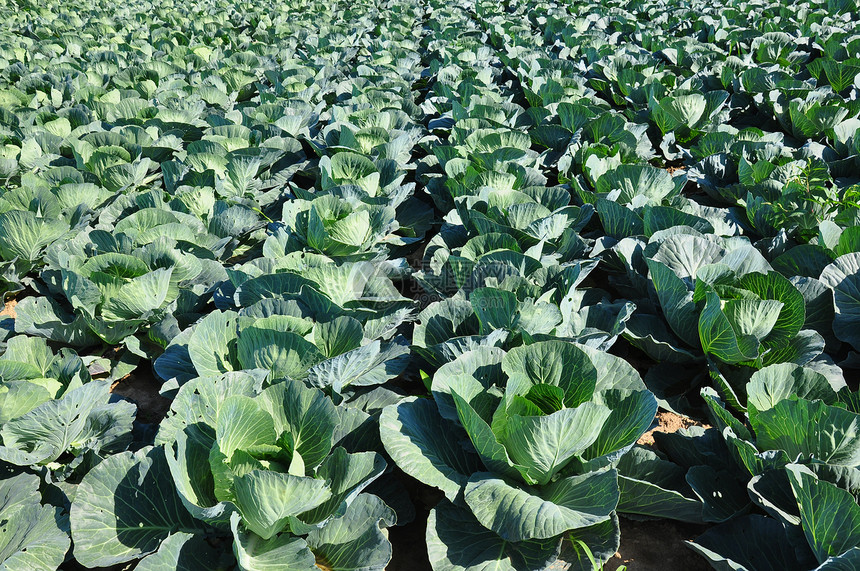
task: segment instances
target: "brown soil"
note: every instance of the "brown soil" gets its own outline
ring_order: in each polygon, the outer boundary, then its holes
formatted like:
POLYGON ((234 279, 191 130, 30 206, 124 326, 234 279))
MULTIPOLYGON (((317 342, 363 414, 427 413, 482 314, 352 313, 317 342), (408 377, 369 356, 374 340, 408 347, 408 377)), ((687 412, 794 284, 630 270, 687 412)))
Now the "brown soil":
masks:
POLYGON ((19 303, 15 299, 5 302, 3 309, 0 312, 0 321, 3 318, 8 318, 15 319, 16 315, 15 306, 19 303))
POLYGON ((152 375, 144 370, 139 369, 133 373, 114 383, 111 388, 111 392, 126 398, 134 402, 138 408, 137 419, 144 423, 151 424, 160 422, 164 418, 172 401, 160 395, 159 390, 161 382, 152 375))
POLYGON ((388 529, 389 538, 392 544, 393 552, 391 560, 386 568, 387 571, 431 571, 425 539, 427 521, 430 510, 441 501, 444 496, 439 490, 421 483, 397 470, 416 510, 416 518, 405 525, 388 529))
POLYGON ((653 436, 654 432, 672 433, 682 428, 688 428, 691 426, 703 426, 708 428, 709 426, 688 418, 669 412, 662 411, 657 413, 657 420, 659 425, 655 428, 645 433, 636 443, 646 446, 653 446, 655 443, 653 436))
POLYGON ((634 521, 621 517, 620 521, 621 531, 621 545, 619 551, 604 566, 604 571, 616 571, 623 565, 630 571, 705 571, 711 568, 706 561, 684 545, 684 540, 694 539, 706 529, 702 526, 666 520, 646 521, 634 521))
POLYGON ((388 528, 388 534, 393 548, 392 559, 386 567, 386 571, 432 571, 429 561, 425 540, 427 514, 423 514, 413 522, 400 527, 388 528))

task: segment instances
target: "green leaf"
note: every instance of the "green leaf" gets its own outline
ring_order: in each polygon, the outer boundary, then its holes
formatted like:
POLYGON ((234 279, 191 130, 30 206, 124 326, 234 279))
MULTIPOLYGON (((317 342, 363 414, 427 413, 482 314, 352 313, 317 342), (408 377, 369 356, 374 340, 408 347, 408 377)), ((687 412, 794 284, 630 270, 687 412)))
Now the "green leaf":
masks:
POLYGON ((203 377, 191 380, 180 388, 166 416, 162 421, 155 439, 156 444, 168 444, 167 461, 178 494, 184 506, 195 518, 220 527, 226 527, 234 508, 233 504, 218 501, 215 495, 213 476, 209 458, 215 445, 217 417, 220 407, 235 395, 250 397, 258 394, 262 379, 243 372, 234 372, 211 378, 203 377))
POLYGON ((410 352, 408 346, 397 342, 383 344, 378 339, 367 344, 317 364, 309 370, 305 382, 312 386, 322 388, 331 387, 332 391, 339 394, 350 387, 381 384, 399 375, 408 363, 410 352))
POLYGON ((607 194, 615 190, 621 190, 616 200, 618 204, 627 204, 633 201, 658 205, 670 194, 675 190, 671 175, 665 170, 650 165, 632 164, 624 164, 600 176, 595 187, 598 193, 607 194))
POLYGON ((504 328, 509 329, 513 328, 518 304, 516 296, 513 292, 491 288, 478 288, 471 293, 470 301, 479 320, 481 333, 485 335, 496 329, 504 328))
POLYGON ((134 568, 138 571, 207 571, 212 570, 222 555, 208 543, 204 535, 196 535, 184 532, 176 532, 163 541, 155 553, 146 557, 134 568))
POLYGON ((349 506, 342 516, 331 520, 323 527, 309 533, 307 539, 309 545, 316 557, 317 565, 335 571, 351 571, 359 569, 369 571, 383 571, 391 560, 392 546, 380 528, 395 524, 395 514, 382 500, 372 494, 360 494, 349 506))
POLYGON ((693 300, 693 292, 670 267, 656 260, 645 258, 650 272, 650 276, 666 319, 674 332, 681 341, 693 347, 698 347, 700 344, 697 326, 699 319, 699 312, 693 300))
POLYGON ((611 413, 603 425, 597 438, 582 454, 584 459, 592 460, 611 455, 633 445, 650 427, 655 417, 657 409, 657 401, 653 394, 647 391, 608 390, 600 394, 601 402, 610 409, 611 413))
POLYGON ((92 281, 77 273, 65 270, 61 270, 62 281, 61 283, 63 291, 67 299, 74 309, 82 309, 93 315, 96 311, 96 307, 102 302, 102 293, 98 286, 92 281))
POLYGON ((802 527, 808 542, 819 562, 824 563, 829 557, 841 555, 850 549, 860 547, 860 507, 850 493, 828 482, 819 480, 806 467, 799 465, 790 465, 786 468, 790 483, 800 511, 802 527))
POLYGON ((816 569, 816 571, 852 571, 860 565, 860 548, 852 548, 838 556, 834 556, 829 558, 816 569))
POLYGON ((707 107, 707 101, 703 94, 696 93, 665 97, 660 102, 660 108, 671 117, 678 126, 685 126, 689 128, 696 124, 703 115, 707 107))
POLYGON ((703 521, 720 523, 728 520, 747 510, 750 504, 746 488, 739 484, 734 475, 724 470, 719 471, 711 466, 701 465, 692 467, 687 471, 686 479, 690 486, 703 503, 703 521))
POLYGON ((636 446, 623 456, 618 464, 620 500, 617 509, 619 513, 628 513, 645 516, 667 518, 696 523, 702 523, 702 501, 683 495, 682 490, 688 487, 684 478, 686 472, 678 465, 658 457, 655 452, 642 447, 636 446))
POLYGON ((794 556, 794 552, 781 523, 777 520, 757 515, 745 515, 725 524, 712 528, 694 540, 687 543, 691 548, 709 561, 714 569, 721 571, 755 570, 760 571, 802 571, 809 568, 800 563, 794 556))
POLYGON ((755 407, 757 411, 769 410, 784 399, 799 398, 809 400, 821 400, 827 404, 833 404, 837 399, 836 391, 832 388, 825 376, 815 370, 788 363, 771 365, 753 373, 746 388, 747 392, 748 404, 755 407))
POLYGON ((50 400, 54 394, 40 384, 22 380, 20 381, 5 381, 0 388, 0 426, 30 411, 37 406, 50 400))
POLYGON ((223 312, 216 310, 207 315, 195 326, 191 335, 188 340, 188 354, 199 376, 203 377, 216 376, 237 369, 238 361, 236 353, 237 325, 238 317, 236 313, 229 311, 223 312))
POLYGON ((39 478, 31 474, 21 474, 0 481, 0 569, 7 571, 54 571, 63 563, 70 544, 68 533, 68 516, 63 515, 60 508, 40 505, 39 478))
POLYGON ((296 295, 303 291, 308 291, 315 287, 313 281, 294 273, 283 272, 274 274, 267 274, 247 280, 238 287, 235 296, 236 302, 242 307, 249 307, 263 299, 275 299, 282 298, 287 295, 296 295))
POLYGON ((557 537, 541 540, 537 539, 519 542, 514 542, 502 539, 499 535, 481 525, 470 512, 444 500, 431 511, 427 524, 426 540, 428 553, 431 565, 435 571, 516 571, 524 569, 539 571, 547 568, 556 561, 559 553, 561 540, 557 537))
POLYGON ((820 334, 826 341, 828 347, 834 347, 839 343, 833 332, 832 326, 835 315, 835 310, 832 290, 822 282, 813 278, 794 278, 791 283, 803 294, 806 311, 806 316, 804 328, 813 330, 820 334))
POLYGON ((611 389, 624 390, 646 390, 646 387, 639 374, 630 363, 621 358, 601 350, 584 345, 576 345, 586 354, 597 371, 597 378, 595 390, 599 392, 611 389))
POLYGON ((377 171, 375 165, 366 157, 350 152, 340 152, 333 156, 327 164, 321 161, 322 181, 323 189, 331 186, 351 183, 359 186, 371 196, 375 196, 379 188, 380 175, 377 171))
POLYGON ((535 539, 548 539, 570 530, 589 526, 608 520, 619 499, 615 470, 609 470, 561 479, 538 490, 526 487, 516 488, 489 473, 476 473, 471 476, 465 492, 465 500, 475 517, 481 524, 497 533, 501 538, 511 541, 523 541, 535 539))
POLYGON ((722 432, 727 428, 731 428, 732 432, 737 436, 746 440, 752 440, 753 438, 747 427, 728 411, 724 403, 719 398, 715 389, 707 387, 700 391, 701 396, 705 403, 711 422, 716 428, 722 432))
POLYGON ((255 400, 246 396, 234 395, 227 398, 221 405, 218 411, 216 425, 216 438, 220 452, 229 460, 237 450, 247 450, 257 445, 274 444, 276 437, 273 418, 269 413, 261 409, 255 400))
POLYGON ((176 493, 162 447, 146 447, 135 453, 125 452, 108 457, 86 474, 80 484, 71 507, 71 532, 75 547, 74 556, 79 563, 89 567, 109 566, 137 559, 158 549, 163 541, 175 532, 202 533, 206 529, 204 524, 191 518, 176 493))
POLYGON ((778 317, 771 330, 764 340, 765 344, 770 347, 779 347, 786 343, 799 332, 804 325, 806 317, 805 305, 803 296, 792 284, 788 279, 775 272, 764 274, 754 272, 742 276, 738 282, 739 286, 754 293, 763 300, 776 300, 783 304, 778 317))
POLYGON ((158 269, 141 276, 133 278, 130 282, 121 285, 117 291, 102 304, 102 315, 107 319, 115 321, 138 319, 157 309, 161 308, 172 300, 168 298, 171 277, 173 269, 158 269))
POLYGON ((858 73, 860 73, 860 65, 857 65, 857 60, 852 60, 852 63, 840 61, 836 61, 828 58, 829 59, 822 59, 821 63, 825 73, 827 81, 832 87, 834 92, 839 93, 853 84, 858 73))
MULTIPOLYGON (((194 518, 220 528, 224 528, 236 506, 231 502, 217 500, 219 495, 223 495, 223 484, 232 484, 232 476, 228 470, 222 470, 228 477, 226 482, 219 479, 219 488, 217 492, 213 467, 220 468, 222 466, 213 466, 213 458, 224 460, 223 455, 216 455, 218 448, 211 448, 194 439, 191 430, 177 432, 172 446, 166 448, 166 457, 170 472, 177 492, 183 505, 194 518)), ((214 443, 214 433, 212 439, 214 443)))
POLYGON ((99 338, 91 331, 84 317, 78 314, 69 313, 56 301, 50 298, 40 297, 26 297, 16 307, 16 313, 15 326, 16 332, 40 336, 75 347, 87 347, 100 343, 99 338))
POLYGON ((607 235, 620 240, 627 237, 640 236, 645 234, 644 224, 641 218, 634 212, 628 208, 617 202, 607 200, 603 198, 598 198, 595 205, 597 213, 607 235))
POLYGON ((433 402, 425 399, 406 399, 402 403, 385 407, 380 418, 380 433, 385 449, 400 469, 409 475, 428 485, 436 487, 443 491, 449 500, 454 501, 468 481, 469 475, 481 469, 480 461, 477 455, 464 449, 459 443, 468 437, 454 424, 445 424, 433 402))
POLYGON ((772 174, 777 166, 767 160, 762 160, 752 163, 741 157, 738 166, 738 176, 742 185, 749 187, 754 187, 763 182, 772 174))
POLYGON ((24 415, 10 421, 0 428, 0 433, 4 445, 0 449, 0 458, 17 465, 44 464, 54 461, 67 451, 72 443, 77 441, 86 428, 89 415, 94 408, 108 401, 110 384, 103 381, 92 381, 65 394, 61 399, 45 402, 24 415))
POLYGON ((733 325, 742 326, 748 331, 757 333, 768 332, 777 319, 781 304, 761 302, 756 303, 755 300, 731 300, 725 304, 731 319, 723 312, 721 299, 714 293, 707 293, 705 306, 699 317, 699 338, 704 351, 727 363, 737 363, 755 360, 758 356, 758 339, 750 333, 743 335, 740 331, 736 331, 733 325), (766 318, 764 322, 756 320, 761 317, 766 318))
POLYGON ((852 345, 854 349, 860 351, 860 253, 850 253, 841 256, 823 270, 820 278, 823 283, 833 289, 836 311, 833 323, 833 331, 839 339, 852 345))
POLYGON ((62 237, 69 229, 68 224, 56 219, 52 220, 37 217, 34 213, 24 210, 13 210, 6 212, 0 213, 0 257, 5 260, 11 260, 18 257, 31 262, 37 260, 43 248, 62 237))
POLYGON ((545 414, 551 414, 564 408, 564 391, 559 387, 553 385, 543 384, 539 384, 531 387, 525 397, 525 398, 533 403, 545 414))
POLYGON ((787 344, 777 348, 772 348, 763 354, 761 361, 762 365, 768 365, 785 362, 801 365, 808 365, 823 353, 825 348, 826 343, 824 339, 818 332, 811 330, 801 330, 798 334, 791 339, 787 344))
POLYGON ((759 448, 765 450, 783 450, 792 459, 802 457, 806 459, 813 458, 831 464, 845 466, 860 466, 860 416, 841 408, 827 405, 820 401, 800 400, 782 400, 770 409, 760 412, 751 418, 751 422, 759 448))
POLYGON ((573 133, 582 128, 595 116, 594 112, 585 105, 572 103, 565 101, 558 104, 557 111, 561 125, 566 129, 573 133))
POLYGON ((314 328, 314 342, 326 358, 331 358, 360 347, 363 337, 363 329, 361 323, 352 317, 341 316, 325 323, 317 323, 314 328))
POLYGON ((333 436, 339 419, 336 408, 330 399, 317 389, 305 387, 300 381, 285 380, 270 386, 261 393, 260 398, 262 408, 266 409, 274 420, 275 434, 282 435, 285 431, 290 434, 295 448, 301 455, 308 470, 316 468, 328 455, 331 450, 333 436))
POLYGON ((752 342, 760 342, 773 331, 784 304, 775 300, 738 299, 726 301, 723 306, 723 313, 728 319, 737 336, 741 339, 748 339, 752 342))
POLYGON ((333 516, 338 517, 342 516, 357 496, 384 472, 386 463, 382 456, 375 452, 347 453, 344 448, 338 447, 326 459, 317 471, 316 477, 330 482, 332 496, 324 503, 310 511, 297 516, 301 521, 310 524, 317 524, 333 516))
POLYGON ((244 530, 240 524, 242 518, 236 513, 229 519, 234 538, 233 551, 237 561, 239 569, 243 571, 316 571, 315 558, 304 539, 285 533, 266 540, 252 532, 244 530))
POLYGON ((830 252, 822 246, 809 244, 802 244, 792 248, 775 258, 772 262, 773 268, 788 278, 796 276, 803 276, 813 278, 818 278, 825 267, 833 261, 830 252))
POLYGON ((240 395, 248 397, 257 396, 263 379, 244 372, 232 372, 212 377, 200 377, 192 380, 180 387, 165 417, 160 424, 155 440, 156 444, 172 444, 181 432, 197 442, 207 451, 215 444, 215 428, 220 407, 233 395, 240 395))
POLYGON ((478 347, 470 351, 467 351, 452 361, 439 368, 433 376, 430 388, 441 415, 448 420, 456 421, 459 417, 451 394, 455 392, 472 406, 483 418, 487 418, 498 405, 499 397, 487 392, 494 385, 502 387, 505 381, 502 370, 501 363, 505 353, 497 347, 478 347))
POLYGON ((303 378, 312 366, 324 360, 324 356, 320 353, 316 346, 297 334, 289 331, 280 331, 274 328, 253 326, 245 327, 240 333, 237 344, 237 356, 244 369, 261 368, 272 371, 273 378, 303 378))
POLYGON ((860 252, 860 226, 851 226, 844 230, 839 237, 839 242, 835 251, 838 257, 849 253, 860 252))
POLYGON ((290 518, 315 508, 331 497, 331 491, 325 480, 320 480, 276 472, 259 470, 253 470, 247 474, 238 477, 233 480, 235 502, 246 526, 264 539, 269 539, 287 527, 290 518))
POLYGON ((451 392, 454 401, 459 420, 471 440, 474 447, 484 465, 495 473, 511 478, 517 478, 522 473, 527 473, 528 469, 524 466, 516 465, 511 461, 504 447, 498 440, 491 427, 475 410, 471 405, 456 392, 451 392))
POLYGON ((714 234, 714 229, 710 222, 701 217, 666 206, 645 206, 643 214, 644 234, 650 238, 655 232, 662 230, 666 230, 675 226, 688 226, 700 232, 714 234))
POLYGON ((604 424, 612 412, 608 408, 588 401, 573 409, 565 409, 546 416, 525 416, 513 415, 509 417, 507 425, 507 436, 502 442, 513 461, 525 467, 527 476, 533 483, 544 485, 575 456, 581 454, 596 441, 604 424))
POLYGON ((560 387, 564 392, 564 405, 569 408, 576 407, 592 399, 597 381, 597 370, 586 353, 574 344, 560 341, 545 341, 511 349, 502 359, 502 368, 509 377, 506 392, 519 395, 526 395, 533 385, 546 384, 560 387))
POLYGON ((614 512, 608 520, 594 525, 569 532, 563 543, 561 560, 571 564, 571 569, 577 571, 594 571, 595 563, 599 565, 605 564, 617 553, 620 546, 621 534, 618 515, 614 512))
MULTIPOLYGON (((800 524, 800 516, 796 501, 792 491, 787 471, 783 468, 789 464, 786 456, 786 461, 781 467, 769 466, 751 479, 747 486, 749 496, 758 506, 783 523, 793 542, 797 544, 795 548, 798 554, 808 549, 800 524)), ((812 556, 811 550, 807 555, 812 556)))

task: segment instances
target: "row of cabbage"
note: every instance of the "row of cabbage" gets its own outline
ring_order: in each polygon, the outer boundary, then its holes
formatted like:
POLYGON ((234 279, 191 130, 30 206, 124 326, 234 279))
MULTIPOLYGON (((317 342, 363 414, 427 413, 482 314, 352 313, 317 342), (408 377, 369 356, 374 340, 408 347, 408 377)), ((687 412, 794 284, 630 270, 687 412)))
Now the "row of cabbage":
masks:
POLYGON ((754 569, 851 566, 856 552, 857 403, 842 374, 855 364, 860 256, 851 174, 858 152, 851 24, 857 15, 832 4, 815 9, 740 3, 731 10, 674 6, 400 1, 291 5, 288 10, 237 4, 95 4, 10 14, 2 95, 4 142, 0 248, 5 293, 21 296, 2 357, 3 514, 13 526, 1 561, 8 569, 55 568, 66 558, 92 568, 140 560, 137 568, 385 568, 392 554, 385 527, 406 524, 415 514, 396 468, 445 495, 427 520, 426 550, 434 569, 542 569, 560 563, 582 569, 609 558, 619 546, 618 514, 719 524, 692 545, 715 564, 754 569), (134 421, 135 405, 109 394, 110 383, 151 364, 173 404, 158 428, 134 421), (657 437, 658 451, 634 444, 652 424, 657 406, 708 419, 713 427, 657 437), (401 291, 411 270, 403 257, 422 250, 420 309, 401 291))
MULTIPOLYGON (((618 473, 619 500, 607 499, 619 513, 721 524, 691 545, 718 568, 840 568, 856 564, 858 537, 849 530, 857 523, 855 436, 858 408, 836 359, 849 370, 856 368, 858 269, 856 185, 856 63, 851 24, 858 16, 831 5, 812 14, 802 7, 757 7, 756 19, 732 30, 720 8, 728 51, 709 35, 707 46, 682 26, 652 54, 633 41, 649 5, 627 14, 622 7, 577 19, 579 6, 553 7, 543 16, 532 3, 480 4, 467 14, 490 37, 475 35, 467 60, 460 52, 447 70, 461 72, 448 87, 461 97, 430 129, 451 132, 433 152, 445 174, 425 183, 440 211, 450 207, 439 235, 430 241, 418 280, 447 299, 423 310, 413 340, 416 352, 431 364, 442 365, 430 385, 439 415, 461 424, 488 473, 470 475, 458 446, 441 449, 439 435, 424 434, 415 427, 439 422, 413 418, 427 404, 399 404, 392 427, 384 414, 383 441, 403 470, 442 489, 455 504, 466 505, 482 526, 463 545, 474 545, 487 527, 507 542, 494 547, 511 565, 541 568, 554 560, 553 547, 540 543, 565 530, 573 541, 587 536, 591 551, 604 561, 617 549, 617 527, 565 521, 580 516, 568 475, 584 476, 596 451, 579 451, 573 433, 554 434, 571 448, 556 448, 545 440, 550 422, 532 424, 529 454, 524 454, 505 419, 512 412, 536 417, 565 410, 567 359, 561 346, 543 349, 554 357, 538 358, 543 340, 558 337, 606 351, 619 333, 653 362, 645 381, 666 409, 690 413, 697 401, 715 428, 690 430, 658 439, 659 452, 631 445, 638 437, 637 413, 648 409, 627 403, 628 433, 609 421, 619 439, 603 450, 618 473), (512 359, 474 349, 451 362, 451 333, 505 348, 523 343, 535 352, 512 359), (611 291, 573 289, 598 260, 603 261, 611 291), (549 461, 577 457, 544 482, 529 472, 542 452, 549 461), (519 366, 561 388, 552 398, 530 392, 535 377, 521 387, 519 366), (544 185, 552 178, 569 185, 574 197, 555 200, 544 185), (446 335, 427 341, 429 323, 446 323, 446 335), (707 193, 692 200, 685 195, 691 181, 707 193), (445 400, 453 383, 456 414, 445 400), (761 98, 762 84, 783 87, 761 98), (574 281, 558 281, 559 271, 575 273, 574 281), (527 399, 507 401, 511 387, 527 399), (464 318, 478 317, 470 329, 461 327, 464 318), (675 176, 653 163, 676 166, 675 176), (510 338, 490 339, 502 327, 510 338), (712 185, 715 164, 723 179, 712 185), (806 39, 811 48, 794 50, 806 39), (600 225, 588 223, 595 211, 600 225)), ((450 542, 466 528, 466 515, 458 521, 459 534, 447 530, 454 511, 441 506, 431 515, 427 548, 452 560, 450 542)), ((699 25, 718 26, 713 8, 695 6, 699 25)))
MULTIPOLYGON (((21 296, 12 322, 4 322, 1 451, 4 470, 0 562, 3 569, 55 569, 71 561, 90 568, 139 562, 137 568, 229 569, 290 568, 384 568, 392 554, 383 528, 396 523, 395 511, 367 489, 387 468, 373 436, 372 413, 399 395, 375 387, 402 373, 409 350, 400 332, 413 304, 393 286, 407 268, 399 254, 421 239, 432 221, 432 210, 414 198, 414 185, 406 182, 411 152, 423 130, 410 88, 422 70, 416 50, 424 14, 417 4, 294 4, 288 12, 269 5, 58 3, 21 12, 7 3, 3 82, 4 191, 1 221, 4 294, 21 296), (112 383, 150 368, 165 382, 161 393, 175 400, 160 426, 135 422, 136 406, 110 393, 112 383)), ((395 487, 396 483, 378 486, 382 496, 395 487)))
POLYGON ((697 522, 722 523, 690 545, 718 568, 770 569, 851 568, 857 564, 857 535, 850 531, 857 521, 856 403, 842 373, 856 368, 858 270, 856 182, 857 72, 856 12, 835 4, 818 7, 744 3, 727 10, 704 5, 679 8, 671 15, 679 25, 656 33, 635 23, 653 17, 655 6, 615 7, 607 14, 584 16, 568 5, 515 7, 486 4, 476 10, 522 86, 539 126, 533 141, 559 153, 559 181, 567 180, 582 204, 593 204, 605 235, 597 237, 591 256, 604 261, 615 294, 636 303, 637 310, 625 325, 625 339, 659 365, 649 368, 645 380, 664 408, 688 414, 698 401, 698 386, 712 427, 656 436, 659 451, 636 448, 617 465, 624 483, 618 511, 697 522), (610 121, 618 122, 616 138, 596 139, 594 121, 610 121), (679 167, 674 177, 641 163, 655 159, 679 167), (680 194, 691 181, 706 193, 691 200, 680 194), (574 82, 553 70, 574 70, 574 82))

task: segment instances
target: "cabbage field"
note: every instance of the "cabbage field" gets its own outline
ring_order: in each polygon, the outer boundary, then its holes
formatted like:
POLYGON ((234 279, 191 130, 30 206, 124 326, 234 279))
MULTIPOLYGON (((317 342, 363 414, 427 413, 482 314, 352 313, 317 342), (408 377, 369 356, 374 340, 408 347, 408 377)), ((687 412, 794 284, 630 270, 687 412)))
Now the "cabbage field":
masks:
MULTIPOLYGON (((624 523, 682 526, 692 541, 657 537, 660 551, 679 550, 719 571, 860 570, 860 11, 851 0, 56 0, 0 0, 0 537, 0 571, 109 569, 147 571, 599 570, 629 540, 624 523), (650 432, 670 413, 687 428, 650 432)), ((629 571, 653 571, 633 560, 629 571)))

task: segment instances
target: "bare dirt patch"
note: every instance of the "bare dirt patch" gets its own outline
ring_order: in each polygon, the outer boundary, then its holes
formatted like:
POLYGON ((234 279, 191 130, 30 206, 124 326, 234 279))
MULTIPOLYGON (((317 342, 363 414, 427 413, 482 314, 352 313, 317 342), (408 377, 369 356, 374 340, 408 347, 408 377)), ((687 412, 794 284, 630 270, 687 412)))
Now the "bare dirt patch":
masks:
POLYGON ((672 433, 682 428, 688 428, 692 426, 702 426, 707 428, 709 426, 692 419, 669 412, 663 411, 657 413, 658 426, 642 435, 636 443, 647 446, 653 446, 655 443, 653 436, 654 432, 672 433))
POLYGON ((15 307, 19 301, 13 299, 6 302, 5 303, 3 308, 0 312, 0 321, 4 318, 8 318, 15 319, 16 315, 15 307))
POLYGON ((137 419, 144 423, 151 424, 158 423, 163 419, 170 407, 171 400, 164 397, 159 393, 161 382, 151 373, 144 370, 136 370, 135 372, 114 383, 111 388, 111 392, 126 398, 134 402, 138 408, 137 419))
POLYGON ((701 534, 705 528, 701 526, 666 520, 646 521, 634 521, 621 517, 620 521, 621 533, 621 542, 620 549, 604 566, 604 571, 615 571, 623 565, 630 571, 662 571, 667 570, 706 571, 711 567, 699 556, 682 543, 701 534))

